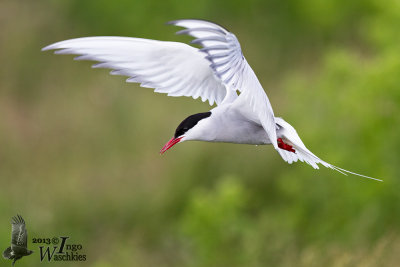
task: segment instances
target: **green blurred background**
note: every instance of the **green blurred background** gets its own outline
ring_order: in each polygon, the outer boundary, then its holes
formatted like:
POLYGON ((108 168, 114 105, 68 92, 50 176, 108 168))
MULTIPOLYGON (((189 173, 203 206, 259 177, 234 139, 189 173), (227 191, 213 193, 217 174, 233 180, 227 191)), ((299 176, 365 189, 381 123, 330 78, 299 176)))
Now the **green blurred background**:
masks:
MULTIPOLYGON (((400 135, 400 0, 358 0, 218 1, 136 0, 1 0, 0 5, 0 169, 1 250, 10 243, 10 217, 18 213, 26 219, 30 238, 70 235, 70 243, 81 243, 87 262, 40 263, 37 244, 28 243, 36 253, 17 262, 17 266, 257 266, 397 266, 400 261, 400 135), (215 21, 235 33, 241 42, 243 51, 269 96, 277 116, 282 116, 295 127, 309 149, 324 160, 346 169, 383 179, 381 183, 354 176, 345 176, 328 169, 314 170, 303 162, 288 166, 270 146, 256 146, 191 142, 178 145, 161 157, 157 152, 173 134, 176 127, 186 116, 211 109, 206 103, 185 98, 170 98, 132 84, 126 84, 122 77, 108 75, 108 70, 92 70, 89 62, 72 62, 72 56, 57 56, 39 50, 52 42, 76 37, 102 35, 131 36, 164 40, 189 41, 189 37, 173 35, 177 28, 164 25, 167 21, 181 18, 200 18, 215 21)), ((1 259, 1 265, 12 264, 1 259)))

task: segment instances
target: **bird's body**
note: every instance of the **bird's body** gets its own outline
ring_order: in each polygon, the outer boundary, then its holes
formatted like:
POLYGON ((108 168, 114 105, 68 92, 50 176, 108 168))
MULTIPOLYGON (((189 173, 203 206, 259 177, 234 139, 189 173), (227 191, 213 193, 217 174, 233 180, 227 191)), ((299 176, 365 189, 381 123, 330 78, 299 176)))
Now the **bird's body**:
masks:
POLYGON ((211 116, 206 119, 199 121, 196 127, 196 131, 188 131, 182 141, 203 141, 214 142, 235 143, 239 144, 262 145, 271 144, 267 134, 261 125, 255 122, 250 120, 246 117, 232 104, 219 106, 211 110, 211 116))
POLYGON ((208 100, 210 105, 217 104, 217 106, 208 112, 195 114, 185 119, 177 128, 174 137, 162 148, 161 154, 178 143, 195 140, 199 141, 262 145, 271 144, 288 163, 299 161, 305 162, 318 169, 318 163, 343 173, 351 173, 368 178, 375 179, 339 168, 320 159, 307 149, 293 127, 281 118, 275 117, 271 104, 255 74, 244 57, 239 42, 234 34, 216 24, 201 20, 177 20, 169 23, 185 28, 177 34, 187 34, 196 38, 192 43, 202 45, 201 49, 177 42, 168 42, 138 38, 116 37, 90 37, 80 38, 63 41, 47 46, 43 50, 57 49, 56 54, 78 54, 77 60, 89 60, 100 61, 93 67, 108 68, 114 69, 110 74, 129 76, 126 82, 135 82, 140 83, 142 87, 155 88, 155 92, 166 93, 170 96, 189 96, 195 99, 200 98, 203 102, 208 100))
POLYGON ((13 217, 11 222, 12 226, 12 237, 11 246, 5 249, 3 253, 3 258, 13 260, 12 265, 14 266, 15 262, 20 259, 24 256, 27 256, 33 253, 33 251, 27 249, 27 232, 25 222, 23 218, 19 215, 13 217))

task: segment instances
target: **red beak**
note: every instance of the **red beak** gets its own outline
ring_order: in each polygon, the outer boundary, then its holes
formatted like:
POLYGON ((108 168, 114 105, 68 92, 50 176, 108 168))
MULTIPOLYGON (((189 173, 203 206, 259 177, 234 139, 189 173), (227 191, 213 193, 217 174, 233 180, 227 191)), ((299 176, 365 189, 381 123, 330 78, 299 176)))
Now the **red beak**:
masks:
POLYGON ((176 144, 180 142, 180 141, 183 137, 174 138, 174 137, 170 139, 163 147, 160 151, 160 154, 166 153, 165 152, 176 144))

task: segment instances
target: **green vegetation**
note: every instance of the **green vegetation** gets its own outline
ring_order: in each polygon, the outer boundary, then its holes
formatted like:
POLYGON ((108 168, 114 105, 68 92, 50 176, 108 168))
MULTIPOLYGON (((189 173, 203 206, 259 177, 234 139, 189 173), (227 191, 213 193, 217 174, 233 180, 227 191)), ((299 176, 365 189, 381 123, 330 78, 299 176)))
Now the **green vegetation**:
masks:
POLYGON ((19 212, 26 221, 30 239, 68 234, 73 242, 82 244, 87 257, 86 263, 39 263, 38 245, 29 243, 35 254, 18 262, 18 266, 144 266, 395 266, 400 260, 400 55, 400 1, 357 0, 221 1, 206 1, 66 0, 3 0, 0 4, 0 60, 3 66, 0 70, 0 206, 1 213, 0 232, 1 249, 8 247, 10 237, 9 218, 19 212), (310 150, 323 159, 340 167, 385 180, 381 183, 345 175, 327 169, 315 170, 303 163, 287 165, 270 146, 252 146, 190 142, 178 145, 161 157, 158 152, 185 116, 210 109, 207 104, 183 98, 170 98, 125 82, 123 78, 110 76, 106 70, 92 70, 89 62, 73 62, 71 56, 56 56, 39 51, 42 47, 56 41, 82 36, 105 35, 135 36, 154 39, 188 41, 187 37, 174 35, 176 28, 163 25, 168 20, 191 17, 212 20, 225 26, 237 35, 247 58, 267 92, 276 113, 292 124, 310 150))

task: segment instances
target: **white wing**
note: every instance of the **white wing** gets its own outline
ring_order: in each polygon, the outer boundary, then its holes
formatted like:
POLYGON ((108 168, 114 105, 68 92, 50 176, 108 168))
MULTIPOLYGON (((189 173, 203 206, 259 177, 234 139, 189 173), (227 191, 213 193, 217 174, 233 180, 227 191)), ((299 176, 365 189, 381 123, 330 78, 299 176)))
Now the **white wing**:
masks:
POLYGON ((324 161, 319 158, 306 148, 296 131, 292 126, 281 118, 275 118, 276 122, 278 126, 277 134, 278 138, 282 138, 285 143, 290 145, 294 147, 295 152, 292 152, 278 148, 277 150, 283 159, 290 164, 299 160, 302 162, 305 162, 312 166, 315 169, 319 169, 318 163, 328 168, 330 168, 339 172, 346 175, 346 173, 352 174, 374 180, 381 181, 382 180, 363 175, 346 170, 333 165, 328 163, 324 161))
POLYGON ((129 76, 128 82, 138 82, 143 87, 155 88, 155 92, 166 93, 170 96, 189 96, 195 99, 200 97, 204 103, 207 99, 212 106, 215 101, 218 105, 222 102, 226 94, 226 88, 209 67, 209 62, 204 58, 204 54, 200 53, 198 49, 182 43, 151 40, 138 38, 118 37, 87 37, 63 41, 47 46, 41 50, 62 49, 54 52, 58 54, 77 54, 82 56, 74 58, 78 60, 90 60, 102 62, 93 66, 95 67, 115 69, 110 74, 129 76))
POLYGON ((250 109, 255 115, 257 121, 263 126, 275 148, 277 148, 276 133, 276 128, 273 111, 269 100, 255 74, 244 57, 239 43, 235 35, 222 27, 213 23, 206 21, 189 19, 191 20, 178 20, 169 22, 169 24, 187 28, 176 33, 180 34, 187 34, 197 38, 191 42, 204 46, 199 50, 207 54, 206 58, 211 62, 210 66, 214 72, 229 89, 234 91, 239 90, 241 93, 236 101, 241 103, 245 100, 250 109))

